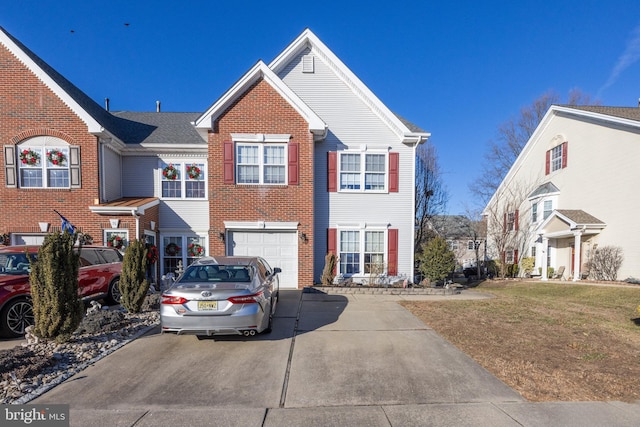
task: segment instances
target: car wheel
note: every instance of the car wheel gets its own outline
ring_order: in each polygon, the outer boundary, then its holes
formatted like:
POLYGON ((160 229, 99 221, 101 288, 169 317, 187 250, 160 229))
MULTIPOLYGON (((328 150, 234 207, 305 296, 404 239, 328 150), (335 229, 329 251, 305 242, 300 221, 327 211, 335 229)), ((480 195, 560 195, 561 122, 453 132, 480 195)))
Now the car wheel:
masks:
POLYGON ((33 306, 31 301, 24 299, 18 299, 10 302, 4 307, 0 315, 1 319, 0 319, 2 334, 7 337, 19 337, 24 335, 26 327, 33 325, 34 321, 33 306))
POLYGON ((115 278, 110 284, 108 290, 108 294, 105 300, 109 305, 116 305, 120 304, 121 298, 122 297, 121 292, 119 288, 119 278, 115 278))

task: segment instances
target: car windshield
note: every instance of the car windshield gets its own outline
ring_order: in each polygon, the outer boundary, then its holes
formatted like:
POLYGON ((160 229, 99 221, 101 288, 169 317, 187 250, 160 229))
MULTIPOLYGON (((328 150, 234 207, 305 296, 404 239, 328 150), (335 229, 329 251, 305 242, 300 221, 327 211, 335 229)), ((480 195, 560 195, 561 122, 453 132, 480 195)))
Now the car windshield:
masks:
POLYGON ((178 282, 250 282, 253 276, 251 266, 235 265, 190 265, 178 282))
MULTIPOLYGON (((27 258, 26 253, 21 252, 19 253, 6 253, 0 254, 0 272, 7 274, 20 275, 24 274, 28 274, 30 270, 29 262, 27 258)), ((30 257, 35 261, 35 254, 31 254, 30 257)))

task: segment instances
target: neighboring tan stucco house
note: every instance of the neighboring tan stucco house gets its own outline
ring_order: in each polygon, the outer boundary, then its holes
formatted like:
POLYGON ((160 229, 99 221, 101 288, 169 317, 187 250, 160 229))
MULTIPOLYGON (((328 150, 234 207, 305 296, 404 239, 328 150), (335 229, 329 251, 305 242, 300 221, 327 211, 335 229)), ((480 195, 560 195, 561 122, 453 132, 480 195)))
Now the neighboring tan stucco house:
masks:
POLYGON ((548 266, 557 271, 564 266, 563 279, 583 280, 586 266, 598 247, 615 246, 622 249, 624 259, 617 276, 619 280, 640 277, 640 225, 636 219, 640 201, 637 196, 637 185, 640 181, 640 108, 591 106, 561 106, 554 105, 548 111, 484 210, 488 223, 488 247, 491 255, 508 263, 517 263, 524 257, 535 256, 535 272, 540 271, 545 279, 548 266))
POLYGON ((373 266, 382 266, 388 280, 413 279, 414 184, 415 150, 430 135, 392 113, 310 30, 305 30, 268 65, 260 60, 204 112, 162 112, 158 104, 156 112, 112 112, 99 105, 5 31, 0 28, 0 77, 4 83, 0 95, 5 101, 0 107, 0 137, 3 143, 1 205, 7 211, 21 211, 22 215, 6 216, 0 224, 0 234, 8 233, 12 244, 41 242, 46 232, 59 229, 56 209, 96 243, 108 244, 118 235, 125 243, 138 237, 158 246, 160 258, 154 273, 157 279, 203 255, 259 255, 282 270, 281 287, 298 288, 318 282, 328 250, 341 257, 337 272, 356 280, 368 277, 373 266), (39 164, 22 164, 21 152, 26 149, 39 153, 39 164), (63 152, 65 162, 55 165, 45 159, 52 150, 63 152))

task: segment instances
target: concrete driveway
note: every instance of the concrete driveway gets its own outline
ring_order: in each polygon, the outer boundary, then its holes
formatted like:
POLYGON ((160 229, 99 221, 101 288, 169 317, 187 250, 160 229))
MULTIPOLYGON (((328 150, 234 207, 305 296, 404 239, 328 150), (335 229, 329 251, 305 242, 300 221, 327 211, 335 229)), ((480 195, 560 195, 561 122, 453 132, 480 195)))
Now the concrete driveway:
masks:
POLYGON ((30 403, 35 404, 68 403, 71 409, 71 425, 93 426, 236 425, 240 426, 327 425, 397 426, 406 425, 487 425, 495 426, 546 425, 545 417, 554 416, 550 421, 566 418, 570 425, 588 425, 595 420, 606 420, 606 425, 629 425, 640 416, 640 407, 621 403, 617 406, 602 402, 590 403, 588 407, 560 403, 554 408, 527 403, 515 392, 435 333, 397 303, 398 296, 334 295, 283 291, 272 333, 252 338, 226 337, 199 340, 195 337, 160 334, 157 330, 129 344, 30 403))

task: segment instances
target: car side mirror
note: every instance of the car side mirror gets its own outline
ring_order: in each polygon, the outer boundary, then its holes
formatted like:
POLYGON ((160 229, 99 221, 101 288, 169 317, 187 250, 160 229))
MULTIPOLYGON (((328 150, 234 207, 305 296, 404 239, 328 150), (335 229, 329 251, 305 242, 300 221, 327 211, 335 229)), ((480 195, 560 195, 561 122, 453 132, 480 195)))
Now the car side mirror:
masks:
POLYGON ((276 266, 273 270, 273 274, 281 273, 282 272, 281 268, 277 267, 276 266))

